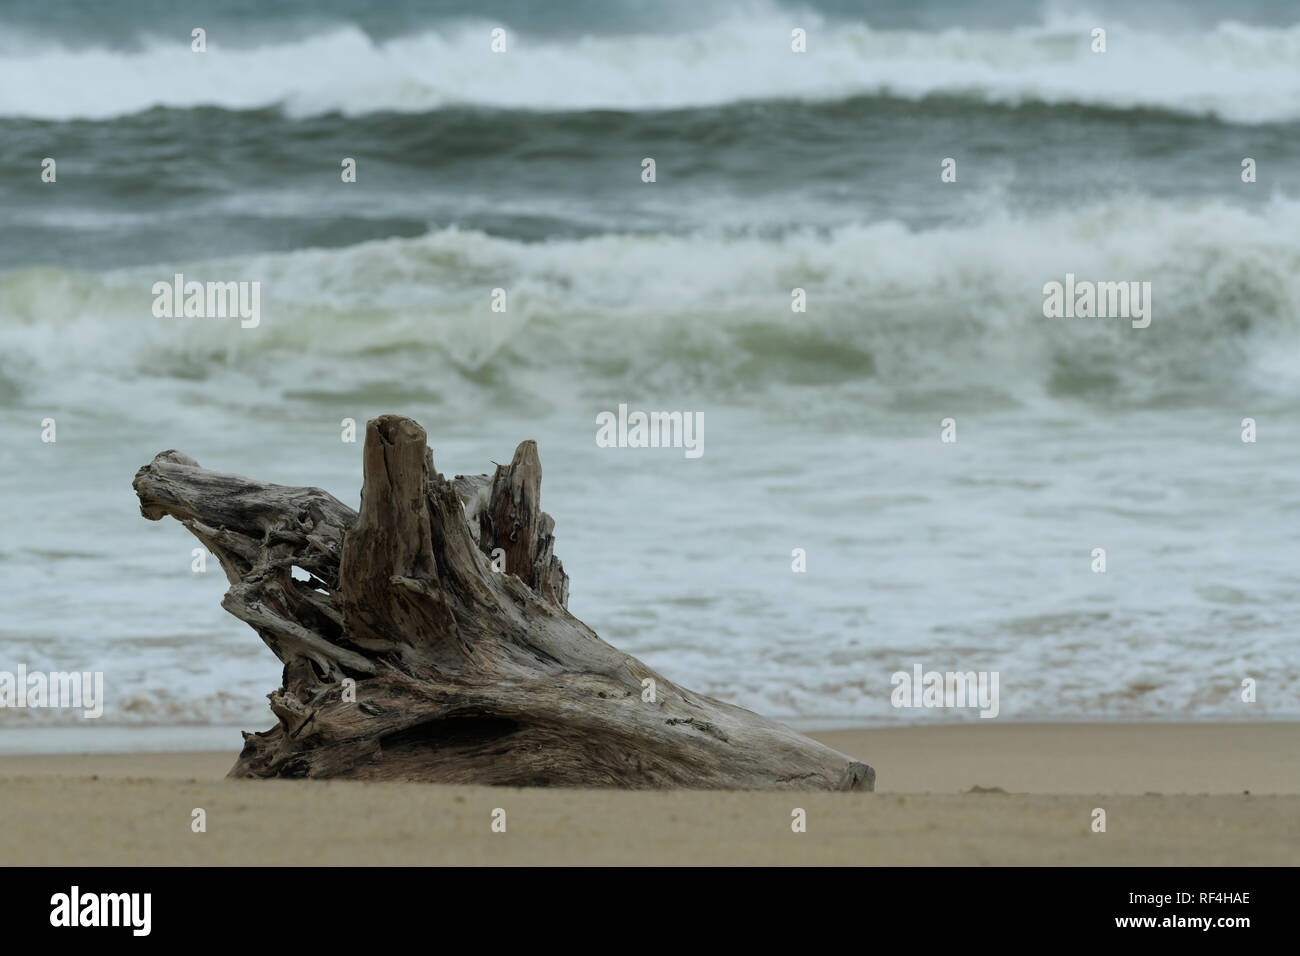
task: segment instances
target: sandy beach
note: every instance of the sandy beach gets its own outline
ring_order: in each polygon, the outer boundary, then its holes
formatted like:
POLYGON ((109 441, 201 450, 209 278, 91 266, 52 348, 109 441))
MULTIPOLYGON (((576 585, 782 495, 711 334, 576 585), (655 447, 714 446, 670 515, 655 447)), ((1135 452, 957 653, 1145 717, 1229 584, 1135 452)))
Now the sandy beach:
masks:
POLYGON ((374 784, 340 781, 239 781, 224 779, 234 752, 0 756, 1 854, 10 861, 39 865, 238 865, 637 864, 1286 865, 1300 860, 1300 723, 1206 724, 1004 724, 815 732, 811 736, 872 764, 879 771, 876 794, 596 791, 374 784), (191 832, 193 809, 206 810, 207 832, 191 832), (1107 811, 1106 833, 1092 832, 1093 809, 1107 811), (492 832, 492 813, 499 808, 506 812, 506 833, 492 832), (806 833, 791 831, 793 809, 806 811, 806 833))

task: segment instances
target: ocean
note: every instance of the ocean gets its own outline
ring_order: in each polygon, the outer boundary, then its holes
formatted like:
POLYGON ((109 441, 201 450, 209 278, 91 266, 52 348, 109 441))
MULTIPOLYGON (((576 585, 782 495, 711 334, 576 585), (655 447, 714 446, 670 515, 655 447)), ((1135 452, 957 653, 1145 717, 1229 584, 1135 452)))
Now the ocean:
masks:
MULTIPOLYGON (((316 485, 357 506, 362 446, 342 440, 344 420, 403 413, 424 425, 440 472, 487 473, 524 439, 538 440, 558 553, 571 577, 570 610, 603 637, 680 683, 801 727, 979 719, 975 710, 893 707, 891 675, 914 668, 1000 674, 1000 719, 1193 721, 1300 718, 1300 12, 1275 3, 816 2, 800 4, 572 2, 212 3, 18 0, 0 11, 0 670, 104 671, 107 700, 96 727, 267 727, 281 665, 251 630, 219 608, 225 575, 192 571, 194 540, 177 523, 142 520, 130 480, 159 450, 178 448, 208 467, 286 484, 316 485), (156 317, 152 287, 179 273, 192 280, 260 282, 260 321, 156 317), (1150 283, 1150 326, 1115 318, 1046 318, 1043 287, 1066 279, 1150 283), (600 447, 596 417, 619 407, 703 414, 703 450, 600 447), (805 30, 807 53, 791 52, 791 30, 805 30)), ((68 710, 0 708, 0 730, 89 724, 68 710)))

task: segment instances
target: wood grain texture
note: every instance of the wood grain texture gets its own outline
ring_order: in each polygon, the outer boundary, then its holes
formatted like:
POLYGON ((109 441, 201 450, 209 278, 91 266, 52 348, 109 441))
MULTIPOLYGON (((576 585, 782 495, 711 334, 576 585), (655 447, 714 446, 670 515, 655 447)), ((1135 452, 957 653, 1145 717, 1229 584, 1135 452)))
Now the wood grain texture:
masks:
POLYGON ((493 476, 459 476, 449 481, 436 471, 424 430, 407 417, 383 416, 367 424, 360 512, 355 512, 321 489, 280 486, 207 470, 179 451, 165 451, 138 472, 133 483, 145 518, 175 517, 219 559, 231 585, 222 606, 252 627, 284 664, 282 686, 268 696, 278 725, 246 737, 231 777, 324 777, 534 786, 600 786, 638 788, 873 790, 872 768, 750 711, 689 691, 607 644, 567 610, 569 580, 554 552, 554 520, 540 508, 541 467, 536 444, 526 440, 493 476), (294 579, 295 566, 311 579, 294 579))

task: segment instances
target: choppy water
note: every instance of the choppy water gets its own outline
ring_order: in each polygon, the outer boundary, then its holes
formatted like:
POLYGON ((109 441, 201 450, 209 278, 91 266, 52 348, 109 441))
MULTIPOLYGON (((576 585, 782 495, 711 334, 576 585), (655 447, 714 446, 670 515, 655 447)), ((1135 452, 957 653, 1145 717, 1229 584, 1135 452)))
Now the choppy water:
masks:
MULTIPOLYGON (((187 533, 139 518, 129 480, 159 450, 179 447, 209 467, 324 488, 356 504, 360 447, 339 441, 339 420, 400 411, 424 423, 444 473, 487 471, 523 438, 538 438, 573 610, 607 639, 687 685, 787 719, 897 722, 955 715, 889 707, 890 673, 912 667, 1000 672, 1003 717, 1076 719, 1293 717, 1300 714, 1298 483, 1300 449, 1300 27, 1268 5, 1194 3, 1140 16, 1119 5, 894 4, 862 17, 851 3, 809 7, 626 4, 390 5, 385 12, 227 4, 15 5, 0 14, 0 409, 0 667, 105 670, 110 698, 103 723, 264 723, 279 664, 249 629, 219 609, 222 574, 192 575, 187 533), (1041 286, 1065 276, 1153 283, 1153 324, 1043 318, 1041 286), (261 282, 262 323, 153 318, 151 286, 178 271, 190 279, 261 282), (618 406, 704 412, 706 453, 597 448, 595 415, 618 406), (808 29, 809 54, 789 53, 791 27, 808 29), (1094 25, 1110 31, 1104 58, 1087 49, 1094 25), (508 54, 489 53, 491 27, 508 28, 508 54), (209 53, 189 52, 190 27, 208 29, 209 53), (958 157, 958 183, 938 182, 942 157, 958 157), (1242 677, 1260 681, 1258 703, 1239 703, 1242 677), (358 183, 339 182, 342 156, 358 158, 358 183), (58 159, 58 184, 40 182, 42 157, 58 159), (1240 182, 1241 157, 1258 160, 1258 182, 1240 182), (640 182, 642 157, 656 157, 658 182, 640 182), (938 441, 944 417, 957 419, 957 444, 938 441), (791 549, 807 549, 808 573, 791 573, 791 549), (1107 548, 1107 574, 1091 573, 1092 548, 1107 548), (494 287, 508 289, 509 312, 490 311, 494 287), (1244 417, 1258 420, 1259 442, 1240 442, 1244 417), (57 419, 58 443, 39 441, 44 417, 57 419), (791 313, 792 288, 807 289, 808 312, 791 313)), ((67 720, 67 714, 0 709, 0 726, 67 720)))

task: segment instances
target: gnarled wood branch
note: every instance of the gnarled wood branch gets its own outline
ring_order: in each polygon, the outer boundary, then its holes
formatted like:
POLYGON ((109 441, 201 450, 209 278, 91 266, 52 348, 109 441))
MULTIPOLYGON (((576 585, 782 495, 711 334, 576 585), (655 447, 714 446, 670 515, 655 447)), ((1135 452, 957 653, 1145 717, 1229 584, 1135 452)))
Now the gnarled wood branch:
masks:
POLYGON ((411 419, 384 415, 367 425, 360 512, 353 511, 321 489, 279 486, 209 471, 176 450, 163 452, 138 472, 133 483, 146 519, 170 515, 186 526, 221 563, 231 585, 222 606, 252 627, 284 664, 283 686, 268 696, 278 726, 246 737, 231 777, 325 777, 514 785, 872 790, 874 770, 768 719, 680 687, 605 642, 567 611, 568 579, 554 551, 553 520, 540 509, 541 467, 535 442, 520 443, 511 462, 491 476, 459 476, 449 481, 436 472, 424 430, 411 419))

